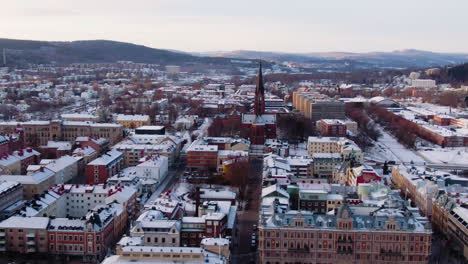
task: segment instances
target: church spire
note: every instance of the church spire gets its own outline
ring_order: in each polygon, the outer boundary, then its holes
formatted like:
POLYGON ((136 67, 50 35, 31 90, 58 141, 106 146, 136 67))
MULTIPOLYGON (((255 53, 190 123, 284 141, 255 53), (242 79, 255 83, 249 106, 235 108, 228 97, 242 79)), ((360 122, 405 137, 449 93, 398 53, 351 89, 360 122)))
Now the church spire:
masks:
POLYGON ((255 115, 263 115, 265 111, 264 93, 265 91, 263 82, 262 69, 262 65, 260 60, 259 65, 259 67, 257 81, 255 95, 255 100, 254 111, 255 115))

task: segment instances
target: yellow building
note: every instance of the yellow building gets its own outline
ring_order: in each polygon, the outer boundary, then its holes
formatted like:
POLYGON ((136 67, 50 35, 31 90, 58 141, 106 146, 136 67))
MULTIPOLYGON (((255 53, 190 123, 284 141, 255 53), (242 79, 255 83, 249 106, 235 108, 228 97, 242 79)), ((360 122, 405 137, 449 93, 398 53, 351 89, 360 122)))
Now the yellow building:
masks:
POLYGON ((116 116, 116 121, 117 123, 122 125, 126 128, 137 128, 142 126, 149 125, 151 124, 149 115, 128 115, 120 114, 116 116))

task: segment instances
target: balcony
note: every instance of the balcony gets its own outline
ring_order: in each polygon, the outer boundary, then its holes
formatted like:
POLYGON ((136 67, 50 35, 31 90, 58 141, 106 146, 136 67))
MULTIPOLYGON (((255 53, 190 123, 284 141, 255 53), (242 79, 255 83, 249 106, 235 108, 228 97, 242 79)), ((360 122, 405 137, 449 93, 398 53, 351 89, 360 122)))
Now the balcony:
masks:
POLYGON ((36 236, 35 233, 29 233, 25 236, 28 238, 34 238, 36 236))
POLYGON ((5 240, 0 240, 0 245, 3 245, 7 242, 5 240))
POLYGON ((34 248, 29 248, 25 251, 28 253, 35 253, 36 251, 36 249, 34 248))
POLYGON ((0 237, 5 237, 6 235, 6 233, 4 232, 0 232, 0 237))
POLYGON ((34 246, 35 245, 35 241, 27 241, 27 245, 30 246, 34 246))

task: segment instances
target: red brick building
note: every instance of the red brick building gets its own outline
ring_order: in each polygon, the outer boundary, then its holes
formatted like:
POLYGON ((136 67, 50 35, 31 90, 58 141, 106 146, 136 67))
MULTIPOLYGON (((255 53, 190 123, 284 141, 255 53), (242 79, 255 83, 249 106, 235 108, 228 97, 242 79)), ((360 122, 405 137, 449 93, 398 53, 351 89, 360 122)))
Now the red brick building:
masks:
POLYGON ((265 114, 265 90, 263 82, 261 63, 259 66, 259 71, 257 80, 257 84, 255 93, 254 112, 253 114, 242 114, 242 124, 243 128, 250 130, 249 137, 252 145, 265 145, 265 139, 271 139, 276 138, 276 114, 265 114))
POLYGON ((86 171, 86 184, 98 184, 103 183, 110 177, 116 174, 123 168, 124 158, 123 153, 116 150, 111 150, 100 157, 87 164, 86 171))
POLYGON ((440 126, 447 126, 451 125, 451 123, 453 119, 452 117, 444 115, 435 115, 433 119, 434 123, 440 126))
POLYGON ((199 145, 195 142, 187 149, 187 167, 193 169, 202 169, 206 168, 209 170, 214 170, 217 168, 218 152, 218 146, 214 145, 199 145))
POLYGON ((347 130, 346 125, 343 121, 335 119, 324 119, 317 121, 317 127, 319 132, 321 136, 332 137, 346 137, 346 134, 347 130))
POLYGON ((0 242, 3 246, 0 250, 19 253, 44 253, 62 255, 70 255, 83 256, 83 261, 88 261, 95 262, 101 259, 108 253, 108 249, 121 237, 125 230, 127 220, 121 205, 113 203, 96 209, 90 212, 81 219, 38 217, 27 217, 13 216, 0 223, 0 242))

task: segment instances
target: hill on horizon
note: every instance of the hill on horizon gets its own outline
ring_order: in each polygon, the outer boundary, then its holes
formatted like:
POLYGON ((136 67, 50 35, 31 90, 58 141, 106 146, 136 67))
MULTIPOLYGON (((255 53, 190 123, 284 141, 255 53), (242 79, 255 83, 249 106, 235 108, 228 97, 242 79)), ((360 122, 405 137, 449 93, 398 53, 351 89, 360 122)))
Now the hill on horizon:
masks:
POLYGON ((225 69, 233 69, 241 63, 243 67, 254 67, 259 59, 266 62, 264 66, 269 66, 273 63, 279 64, 285 69, 291 66, 312 71, 341 71, 422 68, 461 64, 468 62, 468 53, 439 53, 412 49, 387 52, 354 53, 350 52, 319 52, 301 53, 269 52, 245 50, 198 53, 190 53, 182 51, 154 48, 130 43, 107 40, 53 41, 24 40, 0 38, 0 52, 6 48, 7 60, 7 65, 17 67, 25 66, 31 63, 36 64, 53 64, 64 65, 74 63, 113 63, 119 61, 132 61, 138 63, 145 63, 165 65, 175 64, 180 65, 191 65, 214 66, 225 69))
MULTIPOLYGON (((213 57, 207 57, 195 56, 187 53, 171 51, 162 49, 157 49, 135 44, 108 40, 90 40, 63 42, 59 41, 45 41, 23 40, 0 38, 0 52, 6 48, 7 60, 7 65, 21 66, 29 63, 40 64, 49 64, 54 63, 59 64, 82 63, 110 63, 120 61, 132 61, 138 63, 146 63, 166 65, 171 64, 212 64, 223 65, 230 64, 231 58, 213 57)), ((244 61, 252 61, 248 59, 244 61)))
POLYGON ((333 62, 348 62, 361 63, 380 68, 413 68, 450 65, 460 64, 468 61, 468 53, 441 53, 412 49, 398 50, 390 52, 370 52, 364 53, 342 52, 319 52, 299 53, 271 52, 247 50, 224 51, 200 53, 206 56, 250 59, 259 58, 279 63, 284 63, 286 62, 308 64, 324 62, 332 63, 333 62))

